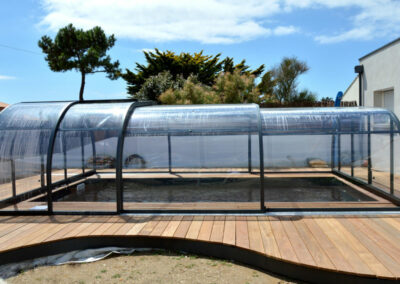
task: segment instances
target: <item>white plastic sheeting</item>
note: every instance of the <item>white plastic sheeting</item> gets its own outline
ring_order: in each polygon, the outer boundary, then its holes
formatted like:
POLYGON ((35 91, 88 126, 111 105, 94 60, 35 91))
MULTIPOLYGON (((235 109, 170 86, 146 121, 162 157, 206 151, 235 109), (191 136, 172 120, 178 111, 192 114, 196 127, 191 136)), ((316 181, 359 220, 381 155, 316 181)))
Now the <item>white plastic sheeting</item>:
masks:
POLYGON ((106 247, 104 248, 91 249, 83 250, 79 250, 73 251, 66 253, 53 255, 15 263, 0 266, 0 278, 6 279, 14 276, 23 271, 29 270, 39 266, 43 266, 60 265, 71 264, 88 263, 98 261, 106 258, 112 255, 129 255, 136 251, 149 251, 152 249, 145 249, 147 248, 139 249, 126 248, 114 247, 106 247))

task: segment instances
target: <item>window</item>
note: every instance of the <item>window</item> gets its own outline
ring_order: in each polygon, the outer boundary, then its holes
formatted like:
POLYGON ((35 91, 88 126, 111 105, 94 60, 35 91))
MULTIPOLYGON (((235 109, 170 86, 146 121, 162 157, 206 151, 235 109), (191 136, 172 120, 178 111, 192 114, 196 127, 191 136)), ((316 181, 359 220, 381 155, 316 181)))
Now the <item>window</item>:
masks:
POLYGON ((394 89, 390 89, 386 90, 376 91, 374 93, 374 106, 376 107, 380 107, 385 108, 391 111, 394 111, 394 89))

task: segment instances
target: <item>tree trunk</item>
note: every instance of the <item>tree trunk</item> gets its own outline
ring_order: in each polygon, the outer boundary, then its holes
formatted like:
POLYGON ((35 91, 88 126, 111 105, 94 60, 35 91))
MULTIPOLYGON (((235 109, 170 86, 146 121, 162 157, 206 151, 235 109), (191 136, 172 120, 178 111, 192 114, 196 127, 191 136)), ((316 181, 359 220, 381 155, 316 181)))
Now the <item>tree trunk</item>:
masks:
POLYGON ((85 73, 83 72, 81 72, 81 84, 79 96, 79 101, 83 101, 84 100, 83 97, 84 90, 85 84, 85 73))

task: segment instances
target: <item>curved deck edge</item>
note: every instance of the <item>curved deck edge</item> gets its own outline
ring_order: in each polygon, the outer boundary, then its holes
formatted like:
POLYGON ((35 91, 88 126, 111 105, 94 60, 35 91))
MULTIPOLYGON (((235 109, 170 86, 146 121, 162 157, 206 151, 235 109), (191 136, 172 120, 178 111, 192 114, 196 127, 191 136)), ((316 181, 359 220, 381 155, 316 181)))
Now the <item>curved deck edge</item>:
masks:
POLYGON ((63 239, 13 249, 0 253, 0 265, 12 263, 71 251, 104 247, 111 246, 135 248, 146 248, 175 250, 223 259, 232 260, 236 262, 248 265, 269 272, 296 280, 305 281, 311 283, 378 283, 393 283, 397 279, 391 279, 377 278, 330 270, 321 269, 314 267, 297 264, 274 258, 240 247, 217 243, 187 239, 143 236, 83 236, 83 237, 63 239))

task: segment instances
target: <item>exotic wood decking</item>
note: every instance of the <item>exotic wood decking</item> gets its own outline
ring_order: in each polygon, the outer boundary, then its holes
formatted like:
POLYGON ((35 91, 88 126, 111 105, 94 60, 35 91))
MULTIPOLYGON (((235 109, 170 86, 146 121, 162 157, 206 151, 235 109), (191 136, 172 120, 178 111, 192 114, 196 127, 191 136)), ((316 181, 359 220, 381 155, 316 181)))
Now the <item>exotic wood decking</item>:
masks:
POLYGON ((318 271, 328 271, 343 275, 395 280, 400 278, 400 215, 382 215, 378 216, 296 216, 286 217, 256 216, 50 216, 0 217, 0 257, 5 261, 4 254, 31 248, 37 245, 44 245, 59 241, 86 238, 87 248, 93 240, 103 238, 122 238, 126 239, 139 237, 160 240, 167 239, 172 241, 187 240, 209 244, 218 244, 238 248, 269 259, 278 260, 289 265, 295 265, 318 271))

